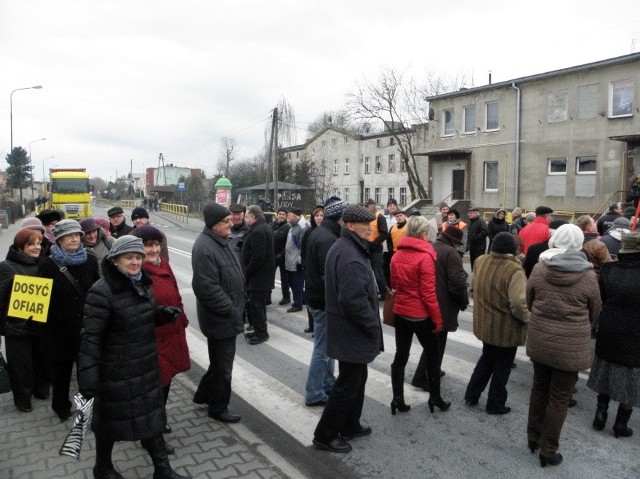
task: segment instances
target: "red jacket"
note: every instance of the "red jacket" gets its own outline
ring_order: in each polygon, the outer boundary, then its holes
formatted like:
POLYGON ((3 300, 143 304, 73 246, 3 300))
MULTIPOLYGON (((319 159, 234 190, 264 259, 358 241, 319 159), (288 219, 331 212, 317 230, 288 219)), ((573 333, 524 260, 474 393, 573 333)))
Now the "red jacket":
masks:
POLYGON ((404 236, 399 243, 397 252, 393 256, 391 262, 391 281, 392 289, 396 290, 393 312, 398 315, 410 318, 430 318, 435 327, 442 324, 441 314, 436 295, 436 271, 435 267, 436 253, 432 245, 426 241, 418 238, 404 236))
POLYGON ((524 245, 522 253, 526 255, 528 248, 532 245, 548 240, 550 236, 550 231, 546 217, 536 217, 532 222, 528 224, 520 231, 518 235, 523 241, 524 245))
POLYGON ((190 363, 189 352, 185 332, 188 322, 175 277, 167 260, 162 258, 160 265, 157 266, 149 262, 144 262, 143 267, 152 279, 152 289, 157 306, 174 306, 180 308, 183 312, 178 317, 175 323, 171 323, 155 327, 157 351, 162 387, 169 384, 173 376, 190 369, 190 363))

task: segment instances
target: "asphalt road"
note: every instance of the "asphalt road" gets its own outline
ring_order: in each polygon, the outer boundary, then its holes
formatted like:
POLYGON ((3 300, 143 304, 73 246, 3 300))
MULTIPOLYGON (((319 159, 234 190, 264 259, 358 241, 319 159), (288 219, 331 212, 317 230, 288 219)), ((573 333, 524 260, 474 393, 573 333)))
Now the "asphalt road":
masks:
MULTIPOLYGON (((508 386, 509 396, 507 403, 514 410, 506 416, 489 416, 484 411, 486 393, 477 408, 464 406, 464 389, 480 354, 481 343, 472 335, 472 316, 470 311, 461 313, 459 331, 450 334, 443 366, 442 396, 453 403, 449 411, 430 414, 427 406, 428 394, 411 387, 408 383, 418 362, 420 347, 415 339, 407 371, 405 396, 412 409, 408 413, 391 416, 389 406, 392 397, 389 373, 395 347, 393 329, 384 326, 385 351, 370 365, 363 419, 375 430, 371 436, 352 441, 353 453, 337 455, 315 450, 311 444, 312 434, 322 410, 304 407, 304 386, 312 345, 311 335, 303 332, 307 324, 306 312, 286 314, 286 307, 276 306, 281 297, 279 286, 273 292, 273 305, 268 307, 270 340, 260 345, 250 346, 239 336, 234 370, 232 407, 243 415, 242 422, 235 426, 248 443, 255 442, 256 435, 269 446, 264 452, 275 460, 290 464, 295 475, 301 474, 311 478, 394 478, 417 477, 458 478, 537 478, 547 476, 562 478, 640 478, 640 460, 638 454, 640 435, 640 420, 636 413, 628 424, 639 432, 631 438, 615 439, 611 429, 616 406, 611 405, 609 425, 600 433, 591 428, 596 401, 595 393, 585 387, 588 372, 581 373, 578 381, 577 406, 569 410, 561 438, 560 450, 566 459, 561 466, 541 469, 537 458, 527 450, 526 430, 529 396, 533 370, 523 348, 519 350, 508 386)), ((206 342, 198 330, 194 298, 191 288, 191 248, 202 224, 191 220, 187 227, 164 216, 152 214, 150 220, 166 234, 170 253, 170 261, 178 281, 190 322, 189 341, 193 365, 188 377, 195 385, 207 365, 206 342)), ((106 213, 100 208, 96 208, 95 216, 106 213)))

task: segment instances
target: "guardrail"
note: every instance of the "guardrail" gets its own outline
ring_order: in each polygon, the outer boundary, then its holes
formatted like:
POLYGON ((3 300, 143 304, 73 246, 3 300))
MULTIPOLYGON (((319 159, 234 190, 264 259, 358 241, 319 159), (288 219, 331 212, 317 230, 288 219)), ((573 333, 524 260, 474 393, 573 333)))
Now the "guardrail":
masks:
POLYGON ((140 205, 138 200, 120 200, 120 205, 124 208, 134 208, 140 205))
POLYGON ((188 215, 189 211, 188 206, 184 205, 167 203, 162 202, 161 205, 161 211, 171 214, 175 216, 177 220, 182 221, 188 224, 188 215))

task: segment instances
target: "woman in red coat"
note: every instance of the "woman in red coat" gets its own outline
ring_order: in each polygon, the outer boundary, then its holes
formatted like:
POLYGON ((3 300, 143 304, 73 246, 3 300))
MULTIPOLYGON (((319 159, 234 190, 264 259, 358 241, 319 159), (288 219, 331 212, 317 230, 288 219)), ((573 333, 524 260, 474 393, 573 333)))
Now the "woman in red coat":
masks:
POLYGON ((398 410, 405 413, 411 407, 405 403, 403 391, 405 368, 409 355, 414 332, 426 352, 430 396, 428 404, 432 414, 435 406, 444 411, 450 407, 450 403, 444 401, 440 394, 439 350, 437 333, 442 332, 443 324, 440 310, 436 296, 436 252, 428 241, 429 224, 425 217, 415 216, 407 222, 406 235, 400 242, 391 262, 391 284, 396 293, 393 310, 395 321, 396 353, 391 368, 393 399, 391 406, 392 415, 398 410))
MULTIPOLYGON (((158 357, 161 381, 165 396, 165 406, 168 398, 172 378, 177 374, 190 369, 190 359, 185 330, 188 325, 188 320, 184 312, 184 308, 175 277, 168 261, 160 257, 161 243, 164 237, 158 229, 151 225, 143 225, 135 227, 131 234, 142 239, 146 256, 142 268, 152 277, 152 289, 155 301, 158 307, 167 306, 178 308, 180 313, 175 323, 166 324, 155 328, 158 357)), ((168 423, 165 427, 166 434, 172 431, 168 423)))

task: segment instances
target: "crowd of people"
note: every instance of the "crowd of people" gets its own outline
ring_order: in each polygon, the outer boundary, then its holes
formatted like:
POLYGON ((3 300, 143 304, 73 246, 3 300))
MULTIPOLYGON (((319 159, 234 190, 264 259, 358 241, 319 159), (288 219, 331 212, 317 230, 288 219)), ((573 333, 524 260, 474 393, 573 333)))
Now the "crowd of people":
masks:
MULTIPOLYGON (((485 412, 494 415, 510 414, 507 386, 518 346, 524 346, 534 366, 527 429, 528 448, 538 453, 541 466, 560 464, 559 439, 579 372, 592 367, 587 385, 598 394, 593 428, 604 429, 610 400, 620 403, 612 429, 616 437, 630 437, 629 420, 633 406, 640 406, 639 327, 632 317, 638 306, 633 290, 640 275, 640 234, 631 230, 630 211, 614 204, 597 222, 585 215, 570 223, 555 217, 552 209, 543 205, 526 214, 518 207, 510 212, 500 207, 487 223, 476 208, 468 208, 467 217, 443 203, 429 220, 416 209, 404 212, 393 198, 381 212, 373 200, 353 206, 334 195, 312 209, 308 221, 300 208, 279 208, 270 223, 260 206, 206 204, 203 211, 204 228, 192 247, 193 288, 199 328, 208 341, 209 367, 198 385, 193 401, 207 406, 209 416, 223 423, 237 423, 242 417, 229 408, 237 336, 243 333, 252 347, 269 341, 267 312, 278 269, 283 296, 279 304, 292 314, 306 309, 313 345, 304 392, 305 406, 324 408, 312 438, 317 449, 340 453, 352 451, 350 440, 373 433, 371 427, 361 422, 368 366, 384 348, 380 304, 391 301, 396 350, 391 368, 391 415, 412 410, 404 399, 405 372, 414 333, 423 349, 411 385, 429 392, 428 409, 447 411, 452 404, 441 396, 442 363, 448 335, 457 331, 459 314, 473 301, 473 333, 484 344, 463 396, 468 408, 477 406, 488 384, 485 412), (462 263, 467 252, 472 272, 471 282, 462 263), (594 359, 589 356, 592 335, 596 341, 594 359)), ((96 436, 95 478, 119 478, 110 458, 115 441, 140 441, 154 462, 154 478, 183 478, 170 467, 167 455, 175 452, 162 435, 171 432, 165 409, 173 376, 191 368, 185 331, 189 323, 169 260, 166 236, 149 222, 149 212, 143 207, 134 208, 128 225, 122 207, 109 208, 107 218, 65 219, 59 211, 47 210, 23 221, 4 262, 0 263, 0 331, 4 337, 15 408, 29 414, 33 397, 51 401, 53 411, 64 422, 71 416, 70 388, 73 366, 77 367, 79 390, 86 399, 95 398, 92 428, 96 436), (47 322, 11 317, 6 313, 15 274, 53 280, 47 322)))

